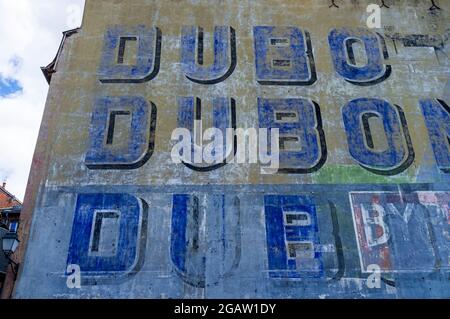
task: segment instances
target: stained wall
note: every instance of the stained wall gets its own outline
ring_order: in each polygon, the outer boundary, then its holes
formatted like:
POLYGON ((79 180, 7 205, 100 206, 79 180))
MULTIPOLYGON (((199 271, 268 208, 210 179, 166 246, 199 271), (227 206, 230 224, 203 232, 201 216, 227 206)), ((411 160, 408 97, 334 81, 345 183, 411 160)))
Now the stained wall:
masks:
POLYGON ((450 177, 449 3, 440 0, 440 9, 430 10, 430 1, 386 1, 390 8, 381 8, 382 28, 369 30, 366 26, 368 1, 338 1, 339 8, 329 7, 331 1, 237 1, 231 0, 87 1, 82 29, 67 39, 53 74, 46 108, 24 210, 32 217, 31 228, 23 230, 29 238, 15 297, 85 298, 90 297, 123 298, 363 298, 450 297, 449 271, 450 177), (177 128, 193 129, 194 120, 202 117, 204 128, 279 128, 281 135, 280 171, 271 175, 263 171, 264 164, 175 164, 172 160, 172 132, 177 128), (80 279, 82 288, 70 287, 80 279))

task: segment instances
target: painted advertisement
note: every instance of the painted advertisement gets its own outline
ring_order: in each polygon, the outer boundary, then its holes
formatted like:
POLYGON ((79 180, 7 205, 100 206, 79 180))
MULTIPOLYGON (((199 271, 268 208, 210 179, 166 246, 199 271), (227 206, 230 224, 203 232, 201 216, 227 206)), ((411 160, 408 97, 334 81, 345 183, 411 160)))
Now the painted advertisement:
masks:
POLYGON ((383 28, 368 28, 366 2, 349 2, 334 8, 327 0, 315 1, 91 1, 87 1, 82 28, 66 40, 50 85, 50 92, 33 166, 43 172, 31 181, 28 192, 35 198, 29 209, 34 214, 23 269, 16 291, 17 297, 88 298, 381 298, 450 297, 450 105, 449 6, 431 10, 426 2, 393 1, 389 9, 382 8, 383 28), (423 18, 411 26, 409 22, 410 13, 423 18), (37 252, 43 249, 49 252, 44 261, 37 252))

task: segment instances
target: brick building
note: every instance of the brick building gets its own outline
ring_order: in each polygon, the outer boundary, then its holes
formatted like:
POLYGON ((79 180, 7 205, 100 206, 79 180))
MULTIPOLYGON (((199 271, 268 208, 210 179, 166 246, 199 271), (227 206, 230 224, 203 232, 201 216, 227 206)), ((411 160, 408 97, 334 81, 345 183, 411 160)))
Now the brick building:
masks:
POLYGON ((6 183, 3 183, 0 187, 0 209, 13 207, 18 205, 22 205, 22 203, 12 194, 6 190, 6 183))
POLYGON ((9 231, 17 232, 19 224, 20 217, 20 213, 22 208, 22 202, 17 199, 14 195, 7 191, 5 182, 0 188, 0 224, 3 224, 9 231))
MULTIPOLYGON (((1 244, 1 240, 6 233, 11 232, 17 232, 19 227, 20 215, 22 208, 22 203, 12 194, 6 190, 6 183, 3 183, 0 187, 0 243, 1 244)), ((3 286, 8 270, 8 259, 4 256, 3 251, 0 251, 0 295, 2 294, 3 286)), ((1 245, 0 245, 0 249, 2 249, 1 245)))

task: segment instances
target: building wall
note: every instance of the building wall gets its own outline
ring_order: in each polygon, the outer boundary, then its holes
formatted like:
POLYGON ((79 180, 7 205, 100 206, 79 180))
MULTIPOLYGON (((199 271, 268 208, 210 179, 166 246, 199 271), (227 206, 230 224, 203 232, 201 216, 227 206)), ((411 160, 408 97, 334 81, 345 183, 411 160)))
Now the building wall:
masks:
POLYGON ((14 296, 18 298, 48 297, 61 298, 105 297, 110 298, 234 298, 253 297, 276 298, 363 298, 449 297, 450 168, 449 9, 448 2, 440 1, 441 10, 430 10, 430 1, 386 1, 391 8, 382 8, 382 29, 369 30, 366 25, 368 1, 338 1, 339 8, 329 7, 331 1, 186 1, 87 1, 82 29, 66 41, 53 76, 23 212, 33 222, 21 225, 27 244, 25 258, 14 296), (261 170, 264 165, 231 163, 214 167, 174 164, 171 158, 173 129, 193 126, 197 99, 201 99, 203 127, 278 128, 283 136, 298 138, 290 152, 281 152, 281 169, 273 175, 261 170), (196 63, 198 34, 196 27, 204 28, 203 66, 196 63), (213 29, 217 36, 212 50, 213 29))
MULTIPOLYGON (((9 231, 17 231, 20 224, 20 215, 21 203, 5 189, 5 185, 0 190, 0 198, 2 199, 0 202, 0 245, 4 236, 9 231)), ((0 299, 10 298, 14 283, 14 275, 9 266, 9 262, 5 255, 1 251, 0 256, 0 299)), ((20 263, 19 259, 15 260, 20 263)))
MULTIPOLYGON (((0 255, 0 282, 3 283, 3 275, 5 275, 7 266, 8 266, 8 262, 6 258, 3 253, 1 254, 0 255)), ((7 232, 6 228, 0 227, 0 241, 7 232)), ((0 288, 1 290, 1 285, 0 288)))
POLYGON ((8 192, 7 193, 6 189, 0 186, 0 209, 6 208, 10 208, 21 204, 17 199, 8 192))

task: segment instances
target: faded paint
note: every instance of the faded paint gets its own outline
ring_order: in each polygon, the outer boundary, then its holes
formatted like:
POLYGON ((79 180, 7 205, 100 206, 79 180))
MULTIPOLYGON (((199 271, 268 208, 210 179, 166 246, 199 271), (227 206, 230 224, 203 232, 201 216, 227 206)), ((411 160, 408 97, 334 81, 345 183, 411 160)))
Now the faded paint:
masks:
POLYGON ((430 12, 428 1, 391 1, 390 9, 382 9, 384 30, 365 30, 367 0, 330 8, 328 1, 201 1, 87 1, 82 29, 64 46, 52 82, 33 168, 42 174, 31 176, 24 212, 33 214, 33 225, 15 297, 198 298, 317 298, 321 297, 358 298, 450 297, 450 248, 449 116, 447 84, 449 75, 448 38, 450 6, 430 12), (171 162, 172 132, 177 126, 192 130, 194 119, 203 118, 203 127, 278 128, 284 136, 295 137, 301 148, 282 152, 279 174, 262 174, 260 164, 225 163, 210 167, 171 162), (66 268, 73 263, 81 267, 82 289, 68 289, 66 268), (367 283, 373 264, 381 268, 381 288, 369 288, 367 283), (410 16, 419 17, 412 26, 410 16))

